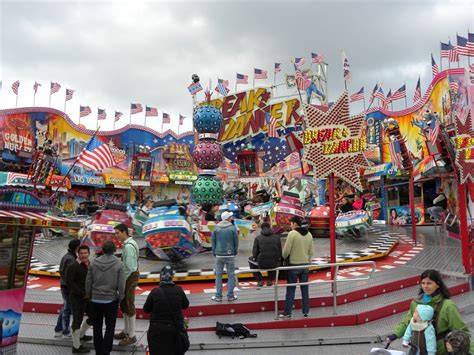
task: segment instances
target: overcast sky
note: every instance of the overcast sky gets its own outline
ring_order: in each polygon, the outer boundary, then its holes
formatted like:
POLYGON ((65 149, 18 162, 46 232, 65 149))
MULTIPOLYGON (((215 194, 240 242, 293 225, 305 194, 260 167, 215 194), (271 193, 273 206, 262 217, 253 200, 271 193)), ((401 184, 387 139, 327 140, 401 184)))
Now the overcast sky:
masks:
MULTIPOLYGON (((455 43, 457 33, 466 37, 469 28, 474 32, 474 0, 340 1, 176 1, 172 2, 131 0, 127 1, 0 1, 0 80, 4 81, 0 96, 0 109, 15 107, 15 98, 10 85, 16 80, 20 80, 19 106, 32 106, 34 81, 42 84, 36 97, 36 106, 48 106, 50 80, 63 86, 52 98, 51 107, 63 110, 65 88, 76 89, 73 100, 68 102, 66 112, 77 123, 80 104, 91 106, 94 113, 81 121, 89 128, 95 128, 97 107, 105 109, 109 117, 101 126, 105 129, 111 129, 115 110, 123 112, 124 116, 117 124, 117 128, 128 123, 130 102, 135 102, 159 108, 160 118, 147 118, 147 125, 161 131, 161 113, 170 113, 176 131, 179 113, 189 117, 180 131, 192 129, 192 101, 187 89, 193 73, 198 73, 204 85, 211 79, 214 86, 218 77, 229 80, 233 91, 236 72, 250 75, 250 85, 239 85, 239 90, 251 87, 254 67, 269 71, 270 80, 256 80, 259 85, 272 85, 274 62, 282 62, 283 71, 277 78, 277 83, 282 82, 285 73, 291 73, 290 58, 304 56, 309 63, 311 52, 322 53, 329 64, 329 99, 334 101, 344 88, 341 65, 341 49, 345 50, 351 67, 353 79, 349 84, 350 94, 363 87, 370 93, 376 82, 383 82, 384 91, 396 90, 406 81, 409 104, 412 99, 415 84, 420 74, 423 92, 431 79, 430 52, 439 64, 439 42, 451 40, 455 43)), ((133 115, 133 123, 143 123, 143 114, 133 115)), ((354 112, 363 110, 362 102, 350 107, 354 112)), ((405 103, 401 100, 394 108, 403 108, 405 103)))

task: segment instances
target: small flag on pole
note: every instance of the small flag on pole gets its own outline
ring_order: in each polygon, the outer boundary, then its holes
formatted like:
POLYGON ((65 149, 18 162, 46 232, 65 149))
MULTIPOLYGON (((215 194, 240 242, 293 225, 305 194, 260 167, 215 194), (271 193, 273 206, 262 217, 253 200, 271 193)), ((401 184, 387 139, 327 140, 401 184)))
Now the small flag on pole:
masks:
POLYGON ((312 63, 317 64, 323 64, 324 62, 324 60, 323 55, 314 53, 311 53, 311 55, 312 63))
POLYGON ((298 89, 302 90, 306 90, 311 84, 311 80, 309 80, 306 76, 302 74, 301 70, 295 65, 294 64, 295 72, 295 81, 298 89))
POLYGON ((66 89, 66 95, 65 100, 68 101, 72 99, 73 95, 75 92, 75 90, 71 89, 66 89))
POLYGON ((305 59, 303 57, 299 58, 300 57, 295 57, 295 59, 294 64, 299 68, 305 63, 305 59))
POLYGON ((405 84, 402 86, 390 96, 390 101, 393 102, 393 101, 401 99, 406 97, 406 86, 405 84))
POLYGON ((278 133, 276 127, 277 120, 274 116, 273 118, 270 113, 266 112, 264 113, 266 122, 268 126, 268 136, 272 138, 276 138, 278 137, 278 133))
POLYGON ((431 54, 431 58, 432 74, 434 78, 437 74, 438 76, 439 71, 438 66, 434 58, 432 52, 431 54))
POLYGON ((469 50, 470 56, 474 56, 474 33, 472 33, 468 32, 468 39, 467 46, 469 50))
POLYGON ((421 98, 421 91, 420 76, 419 78, 416 87, 413 99, 414 103, 415 102, 419 101, 421 98))
POLYGON ((377 92, 379 85, 378 83, 377 83, 374 88, 372 92, 369 100, 370 100, 371 103, 374 100, 376 92, 377 92))
POLYGON ((77 163, 82 165, 94 171, 98 171, 106 168, 114 166, 117 164, 110 149, 109 145, 98 140, 95 133, 89 142, 79 155, 77 163))
POLYGON ((237 73, 236 79, 236 83, 239 84, 248 84, 248 75, 241 74, 237 73))
POLYGON ((131 109, 131 114, 136 114, 142 112, 143 112, 143 108, 141 104, 137 103, 132 103, 131 106, 130 111, 131 109))
POLYGON ((154 116, 158 116, 158 113, 157 108, 153 107, 150 107, 146 106, 145 116, 147 117, 154 116))
POLYGON ((60 84, 55 82, 51 82, 50 91, 50 95, 54 94, 54 93, 58 92, 61 87, 61 85, 60 84))
POLYGON ((267 71, 265 70, 254 68, 254 79, 267 79, 267 71))
POLYGON ((163 118, 162 123, 170 124, 170 115, 167 113, 163 113, 163 118))
POLYGON ((80 106, 80 117, 84 117, 89 115, 92 112, 90 106, 80 106))
POLYGON ((13 92, 14 92, 15 95, 18 95, 18 91, 20 84, 19 80, 18 80, 14 82, 11 87, 13 92))
POLYGON ((459 62, 459 58, 458 53, 455 46, 454 48, 450 41, 448 44, 441 42, 441 58, 448 58, 449 62, 459 62))
POLYGON ((343 76, 345 81, 350 81, 351 79, 351 75, 350 66, 344 50, 342 50, 342 58, 343 72, 343 76))
POLYGON ((98 115, 97 119, 100 120, 105 120, 107 116, 106 113, 105 109, 102 109, 98 108, 98 115))
POLYGON ((274 74, 276 74, 280 72, 281 72, 281 63, 275 63, 274 70, 274 74))
POLYGON ((350 101, 353 102, 357 101, 364 100, 364 87, 362 87, 359 91, 355 93, 350 96, 350 101))
POLYGON ((470 54, 469 47, 468 49, 467 42, 468 42, 467 38, 457 35, 457 41, 456 50, 458 54, 458 55, 469 56, 470 54))
POLYGON ((204 90, 203 89, 200 83, 198 82, 194 83, 191 83, 188 87, 188 91, 189 91, 191 95, 194 95, 200 91, 204 90))
POLYGON ((449 83, 449 87, 450 91, 454 94, 458 94, 457 93, 459 89, 459 85, 457 81, 453 81, 449 83))
POLYGON ((120 119, 123 115, 123 113, 121 112, 115 111, 115 122, 119 121, 120 119))
POLYGON ((33 86, 34 93, 36 94, 38 90, 39 86, 41 86, 41 84, 36 82, 35 80, 35 84, 33 86))
POLYGON ((228 94, 229 90, 227 86, 228 86, 228 80, 218 79, 218 83, 216 87, 215 86, 215 91, 219 93, 223 96, 225 96, 228 94))

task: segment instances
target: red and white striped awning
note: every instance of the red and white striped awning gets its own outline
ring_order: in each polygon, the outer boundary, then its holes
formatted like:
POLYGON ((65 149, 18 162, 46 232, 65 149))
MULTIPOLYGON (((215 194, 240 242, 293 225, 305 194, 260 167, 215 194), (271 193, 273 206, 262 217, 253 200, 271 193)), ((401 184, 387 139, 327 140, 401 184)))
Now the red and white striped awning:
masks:
POLYGON ((50 215, 43 213, 11 211, 0 210, 0 224, 11 224, 15 225, 36 226, 43 228, 54 228, 58 227, 75 228, 80 228, 81 222, 67 218, 50 215))

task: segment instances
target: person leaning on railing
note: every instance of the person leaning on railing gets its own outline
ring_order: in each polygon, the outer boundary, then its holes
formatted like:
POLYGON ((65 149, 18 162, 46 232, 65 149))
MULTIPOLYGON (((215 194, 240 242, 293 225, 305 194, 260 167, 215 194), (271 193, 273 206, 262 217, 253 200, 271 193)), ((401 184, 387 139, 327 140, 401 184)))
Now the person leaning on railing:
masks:
MULTIPOLYGON (((403 336, 413 316, 414 311, 419 304, 426 304, 431 306, 435 311, 435 315, 433 319, 433 324, 436 330, 437 346, 436 355, 442 355, 446 354, 446 350, 444 340, 445 336, 451 331, 456 330, 464 331, 467 335, 470 331, 462 320, 458 309, 456 305, 450 298, 449 291, 442 279, 440 273, 435 270, 426 270, 420 275, 421 285, 419 293, 419 297, 411 302, 409 310, 402 320, 395 328, 394 333, 387 337, 387 341, 391 342, 403 336)), ((474 346, 471 344, 471 353, 474 353, 474 346)))

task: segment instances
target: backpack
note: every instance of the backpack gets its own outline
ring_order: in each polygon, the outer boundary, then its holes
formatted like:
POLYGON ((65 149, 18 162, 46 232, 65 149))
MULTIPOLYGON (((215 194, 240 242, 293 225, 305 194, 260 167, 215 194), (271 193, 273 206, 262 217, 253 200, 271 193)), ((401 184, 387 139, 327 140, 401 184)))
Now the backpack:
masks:
POLYGON ((249 337, 257 337, 257 334, 252 334, 248 328, 242 323, 231 324, 216 322, 216 333, 219 337, 226 336, 234 338, 238 337, 242 339, 249 337))

